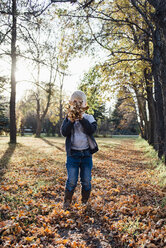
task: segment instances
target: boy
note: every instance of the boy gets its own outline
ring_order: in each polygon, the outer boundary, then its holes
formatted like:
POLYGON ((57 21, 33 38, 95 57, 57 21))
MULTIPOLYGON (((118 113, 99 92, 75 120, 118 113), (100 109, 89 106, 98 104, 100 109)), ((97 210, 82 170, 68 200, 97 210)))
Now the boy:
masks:
POLYGON ((92 135, 96 130, 97 124, 93 116, 88 114, 85 114, 81 109, 86 109, 86 103, 87 105, 86 96, 83 91, 76 91, 71 95, 70 102, 72 104, 76 104, 76 105, 80 104, 80 114, 78 115, 71 115, 69 111, 69 113, 63 122, 61 127, 61 131, 62 135, 66 137, 66 143, 65 141, 67 156, 67 160, 66 165, 68 177, 66 184, 64 202, 64 208, 67 209, 69 208, 72 201, 72 197, 78 180, 79 170, 80 172, 80 176, 82 188, 82 203, 85 205, 89 198, 91 189, 91 172, 93 164, 92 159, 92 154, 98 151, 98 147, 96 141, 92 135))

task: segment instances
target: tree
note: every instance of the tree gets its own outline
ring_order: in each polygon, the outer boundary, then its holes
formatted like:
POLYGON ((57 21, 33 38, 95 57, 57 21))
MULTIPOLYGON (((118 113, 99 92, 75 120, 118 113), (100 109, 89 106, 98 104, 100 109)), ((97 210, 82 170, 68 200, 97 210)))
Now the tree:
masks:
MULTIPOLYGON (((26 1, 17 2, 16 0, 12 0, 11 3, 2 2, 0 8, 0 13, 5 17, 3 18, 7 20, 3 22, 8 28, 5 32, 1 32, 2 36, 1 37, 0 42, 8 42, 11 46, 10 52, 8 53, 6 50, 5 54, 9 54, 10 54, 11 58, 11 85, 10 108, 10 142, 12 143, 16 143, 16 115, 15 110, 16 88, 16 80, 15 75, 17 60, 17 58, 20 53, 16 44, 17 41, 18 43, 18 33, 24 33, 25 28, 27 27, 22 25, 23 21, 30 22, 31 18, 32 17, 36 18, 37 17, 44 13, 49 6, 50 6, 52 2, 49 2, 48 4, 44 1, 35 1, 34 3, 31 1, 26 1), (7 36, 11 31, 11 39, 7 36), (12 17, 12 21, 11 19, 10 17, 12 17), (10 23, 8 26, 8 22, 10 23), (18 23, 19 25, 16 24, 18 23)), ((56 2, 58 1, 53 1, 56 2)), ((69 1, 64 1, 67 2, 69 1)))
POLYGON ((8 108, 8 102, 7 98, 3 96, 4 91, 7 86, 8 80, 4 77, 0 77, 0 134, 2 130, 6 131, 9 131, 9 125, 8 110, 7 112, 8 108))
POLYGON ((107 96, 105 93, 108 88, 102 85, 102 82, 101 77, 96 67, 89 69, 89 72, 84 74, 83 78, 80 83, 79 88, 81 90, 86 94, 87 98, 87 103, 89 107, 88 111, 87 111, 89 114, 93 114, 96 120, 104 118, 105 108, 105 102, 108 97, 107 96))
POLYGON ((9 125, 8 110, 8 104, 7 100, 4 96, 0 95, 0 134, 3 131, 8 132, 9 130, 9 125))
MULTIPOLYGON (((119 1, 113 1, 111 10, 110 8, 102 10, 102 4, 100 7, 100 12, 94 8, 95 13, 99 13, 99 16, 102 20, 103 24, 98 32, 94 31, 90 24, 90 29, 94 38, 99 45, 110 52, 109 59, 102 64, 101 65, 106 82, 107 82, 110 76, 113 81, 117 81, 117 87, 123 84, 128 86, 135 91, 140 112, 141 124, 145 123, 146 124, 141 126, 145 137, 151 145, 157 145, 155 134, 156 134, 156 116, 155 105, 153 97, 153 84, 151 74, 152 52, 150 43, 151 41, 151 33, 148 26, 144 20, 131 4, 130 1, 121 2, 119 1), (145 107, 142 107, 142 100, 145 104, 148 103, 150 123, 148 123, 147 119, 148 114, 145 107)), ((148 7, 142 2, 144 8, 148 17, 149 17, 148 7)))
POLYGON ((117 102, 115 106, 115 108, 111 116, 111 120, 113 124, 113 133, 116 134, 137 134, 138 132, 138 123, 136 110, 134 101, 131 93, 126 87, 122 87, 118 94, 117 98, 117 102))
POLYGON ((17 23, 17 19, 16 15, 17 11, 17 7, 16 0, 12 0, 12 20, 11 39, 11 87, 10 106, 10 143, 16 143, 16 116, 15 107, 16 89, 16 80, 15 76, 16 66, 16 48, 17 32, 16 27, 17 23))
POLYGON ((154 11, 149 11, 149 16, 154 18, 149 18, 146 14, 144 9, 142 8, 142 4, 136 0, 131 0, 132 5, 134 6, 137 12, 138 12, 148 25, 152 35, 153 49, 152 67, 152 71, 154 82, 154 87, 155 89, 154 94, 155 98, 156 118, 156 129, 158 136, 158 142, 157 140, 158 145, 156 148, 158 151, 158 155, 161 159, 162 155, 164 155, 166 159, 166 139, 164 131, 166 126, 165 119, 165 113, 166 115, 165 108, 166 101, 165 86, 165 58, 166 45, 165 38, 165 23, 164 18, 166 11, 166 3, 163 1, 158 1, 148 0, 148 4, 149 3, 154 11))
POLYGON ((52 46, 50 42, 51 31, 48 29, 45 30, 45 27, 44 22, 42 28, 40 24, 40 22, 37 26, 37 30, 32 34, 31 32, 31 44, 29 50, 29 52, 33 54, 33 58, 32 58, 34 66, 36 69, 33 74, 35 87, 36 87, 33 94, 34 99, 36 102, 36 117, 37 123, 36 136, 39 137, 41 132, 44 119, 48 111, 50 105, 51 99, 55 85, 56 78, 57 72, 57 62, 56 45, 52 46), (42 70, 45 70, 47 74, 46 81, 44 81, 40 78, 42 78, 41 74, 42 70), (42 100, 45 98, 45 101, 42 100), (47 34, 46 30, 48 30, 47 34), (45 36, 44 34, 43 32, 45 32, 45 36))
POLYGON ((59 84, 55 92, 54 91, 54 96, 48 113, 48 117, 53 126, 52 127, 52 132, 54 133, 56 129, 56 131, 58 134, 58 136, 61 136, 60 127, 64 118, 65 118, 67 111, 67 106, 68 104, 67 99, 68 97, 65 92, 63 88, 63 86, 64 74, 60 74, 59 80, 59 84))
MULTIPOLYGON (((1 13, 2 14, 6 16, 12 17, 11 24, 11 49, 10 53, 11 59, 11 86, 10 105, 10 143, 16 143, 16 115, 15 108, 16 90, 16 82, 15 73, 16 69, 17 53, 16 49, 17 33, 17 29, 18 13, 21 12, 21 7, 26 6, 29 11, 29 13, 35 11, 35 5, 31 5, 31 3, 21 2, 19 5, 16 0, 12 0, 12 3, 10 7, 10 4, 7 4, 6 7, 3 2, 2 7, 0 11, 1 13), (5 7, 3 10, 4 5, 5 7)), ((37 11, 38 15, 40 11, 42 11, 38 9, 37 11)), ((27 13, 28 12, 23 13, 26 15, 27 13)))

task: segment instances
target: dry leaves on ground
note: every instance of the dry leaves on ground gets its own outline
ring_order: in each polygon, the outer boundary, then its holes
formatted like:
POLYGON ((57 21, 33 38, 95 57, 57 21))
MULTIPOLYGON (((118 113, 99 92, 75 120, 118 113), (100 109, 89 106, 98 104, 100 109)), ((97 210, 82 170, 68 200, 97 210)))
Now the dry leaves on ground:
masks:
POLYGON ((8 146, 7 139, 3 138, 1 145, 1 183, 0 210, 1 215, 0 228, 1 239, 0 240, 0 247, 51 247, 87 247, 91 248, 95 247, 100 248, 110 247, 114 248, 131 247, 159 248, 166 247, 166 208, 164 204, 165 190, 156 185, 152 184, 151 179, 153 175, 154 171, 148 167, 148 162, 143 153, 134 147, 134 140, 130 139, 121 140, 119 139, 98 139, 100 151, 94 155, 94 162, 92 182, 92 191, 88 206, 82 206, 80 194, 81 191, 79 183, 73 198, 73 204, 70 211, 65 211, 62 209, 66 175, 65 162, 64 139, 53 138, 42 139, 24 138, 20 138, 19 143, 16 147, 8 146))

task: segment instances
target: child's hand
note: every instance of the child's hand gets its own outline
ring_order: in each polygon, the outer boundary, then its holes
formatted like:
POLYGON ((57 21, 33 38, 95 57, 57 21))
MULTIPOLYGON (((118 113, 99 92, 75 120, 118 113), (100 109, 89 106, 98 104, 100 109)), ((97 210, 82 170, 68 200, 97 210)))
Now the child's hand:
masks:
POLYGON ((72 123, 76 121, 72 118, 67 117, 69 121, 73 122, 72 123))

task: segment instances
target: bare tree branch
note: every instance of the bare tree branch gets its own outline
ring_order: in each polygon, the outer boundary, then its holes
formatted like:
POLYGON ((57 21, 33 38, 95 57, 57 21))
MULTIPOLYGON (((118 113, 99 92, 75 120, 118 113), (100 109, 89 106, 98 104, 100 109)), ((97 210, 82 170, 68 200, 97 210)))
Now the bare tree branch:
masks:
POLYGON ((106 63, 110 66, 112 66, 117 64, 120 63, 127 61, 135 61, 144 60, 139 58, 137 59, 138 58, 134 58, 132 59, 122 59, 110 64, 106 63))
POLYGON ((123 54, 128 54, 138 56, 140 56, 140 60, 143 60, 148 61, 152 63, 152 59, 145 57, 141 54, 134 53, 130 52, 122 51, 113 51, 113 53, 109 55, 112 55, 116 53, 123 54))
POLYGON ((90 6, 93 1, 94 3, 94 0, 90 0, 88 1, 83 5, 83 9, 89 6, 89 4, 90 6))
POLYGON ((152 32, 154 32, 154 28, 152 24, 147 18, 147 17, 144 12, 140 9, 135 0, 131 0, 131 2, 136 9, 141 15, 144 19, 147 24, 150 28, 152 32))

